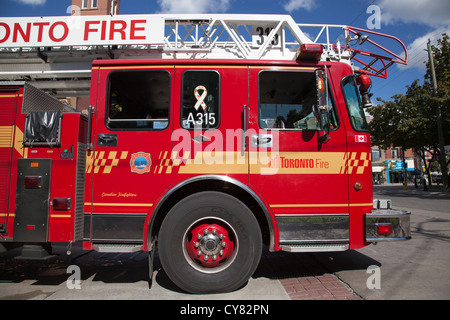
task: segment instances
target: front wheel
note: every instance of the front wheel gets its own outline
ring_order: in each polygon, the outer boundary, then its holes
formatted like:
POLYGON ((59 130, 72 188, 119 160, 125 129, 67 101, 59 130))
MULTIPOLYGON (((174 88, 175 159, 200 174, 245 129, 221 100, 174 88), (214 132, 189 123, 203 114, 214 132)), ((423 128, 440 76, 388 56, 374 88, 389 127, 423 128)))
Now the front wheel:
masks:
POLYGON ((161 263, 166 273, 173 282, 182 289, 191 293, 212 293, 227 292, 235 290, 242 286, 252 275, 259 263, 262 250, 262 238, 258 223, 251 211, 240 201, 229 195, 217 192, 201 192, 185 198, 172 208, 162 223, 158 239, 158 247, 161 263))

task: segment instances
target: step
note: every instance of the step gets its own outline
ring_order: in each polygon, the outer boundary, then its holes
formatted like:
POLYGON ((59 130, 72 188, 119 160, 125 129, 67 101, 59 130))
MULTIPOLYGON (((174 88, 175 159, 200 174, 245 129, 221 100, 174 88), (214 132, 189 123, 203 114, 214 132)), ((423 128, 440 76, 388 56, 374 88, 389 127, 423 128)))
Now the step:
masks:
POLYGON ((105 253, 129 253, 136 252, 142 250, 142 244, 93 244, 94 250, 98 252, 105 253))
POLYGON ((349 249, 349 245, 347 244, 288 244, 280 246, 283 251, 296 253, 303 252, 326 252, 341 251, 345 251, 349 249))

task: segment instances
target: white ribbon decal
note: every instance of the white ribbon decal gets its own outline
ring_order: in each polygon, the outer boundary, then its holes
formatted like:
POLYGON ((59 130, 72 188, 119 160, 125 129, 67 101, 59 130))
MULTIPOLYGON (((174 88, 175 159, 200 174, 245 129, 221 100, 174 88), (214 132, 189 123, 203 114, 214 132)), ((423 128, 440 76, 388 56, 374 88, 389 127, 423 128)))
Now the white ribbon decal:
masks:
POLYGON ((204 101, 207 95, 207 91, 205 87, 203 86, 197 86, 194 90, 194 94, 197 100, 197 102, 194 107, 197 111, 201 105, 202 109, 203 107, 203 110, 206 110, 207 106, 204 101), (198 92, 198 90, 203 90, 203 92, 201 96, 200 95, 198 92))

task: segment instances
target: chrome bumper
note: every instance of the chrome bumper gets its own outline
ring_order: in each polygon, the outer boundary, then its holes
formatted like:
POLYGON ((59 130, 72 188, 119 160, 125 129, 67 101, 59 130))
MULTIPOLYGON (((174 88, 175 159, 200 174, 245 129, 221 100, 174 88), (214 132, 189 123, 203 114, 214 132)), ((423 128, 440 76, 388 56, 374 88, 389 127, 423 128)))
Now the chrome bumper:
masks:
POLYGON ((411 212, 400 210, 392 210, 390 207, 390 202, 387 202, 386 208, 380 208, 380 200, 375 200, 374 201, 374 210, 369 214, 365 214, 365 241, 371 242, 401 240, 407 240, 411 238, 410 221, 411 212), (390 232, 386 232, 386 230, 391 230, 390 232))
POLYGON ((365 219, 366 241, 371 242, 401 240, 407 240, 411 238, 410 225, 410 212, 395 210, 383 209, 381 210, 375 210, 371 213, 366 215, 365 219), (390 234, 379 234, 379 228, 385 226, 389 226, 390 224, 392 231, 390 234))

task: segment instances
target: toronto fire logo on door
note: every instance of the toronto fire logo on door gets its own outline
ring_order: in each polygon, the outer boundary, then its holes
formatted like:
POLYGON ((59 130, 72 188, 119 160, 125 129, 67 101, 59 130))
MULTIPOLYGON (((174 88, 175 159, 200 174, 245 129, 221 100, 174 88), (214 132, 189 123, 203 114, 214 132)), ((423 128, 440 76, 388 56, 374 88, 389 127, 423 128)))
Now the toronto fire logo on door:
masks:
POLYGON ((140 174, 151 172, 150 171, 152 163, 151 156, 149 153, 142 152, 138 152, 131 155, 130 163, 131 171, 140 174))

